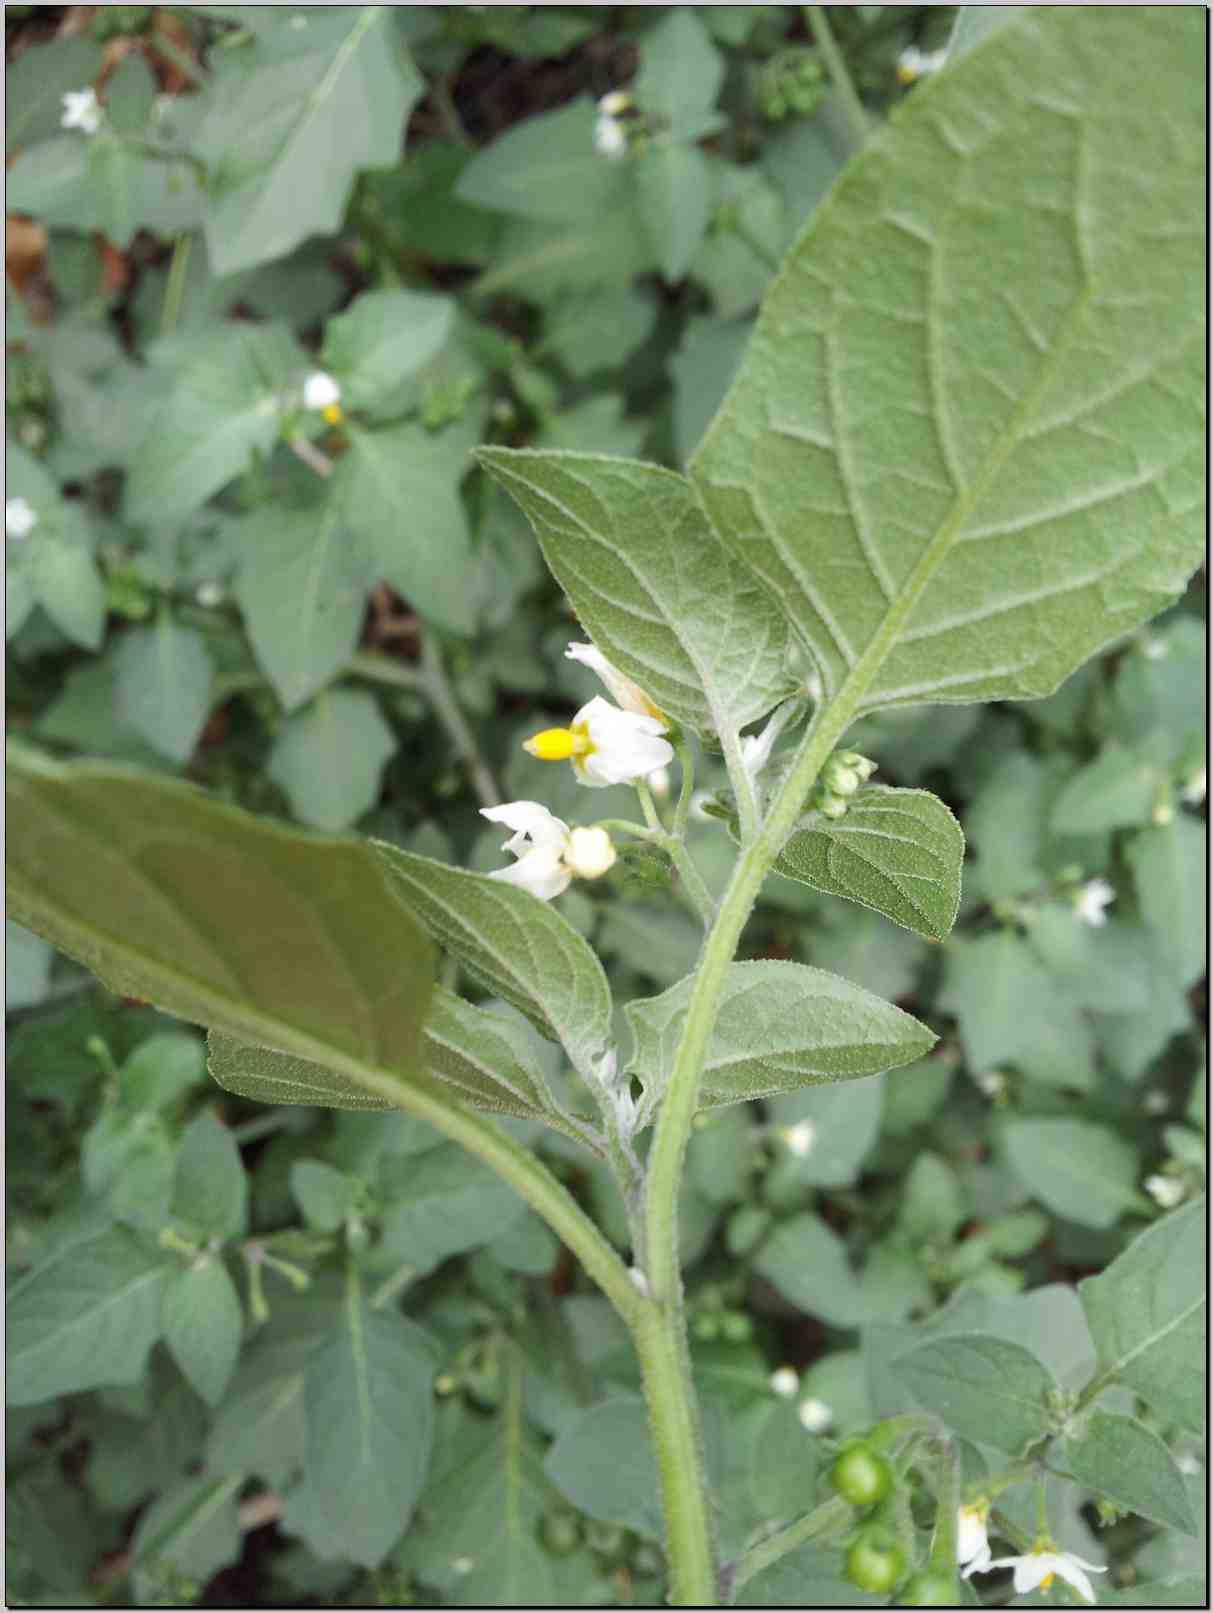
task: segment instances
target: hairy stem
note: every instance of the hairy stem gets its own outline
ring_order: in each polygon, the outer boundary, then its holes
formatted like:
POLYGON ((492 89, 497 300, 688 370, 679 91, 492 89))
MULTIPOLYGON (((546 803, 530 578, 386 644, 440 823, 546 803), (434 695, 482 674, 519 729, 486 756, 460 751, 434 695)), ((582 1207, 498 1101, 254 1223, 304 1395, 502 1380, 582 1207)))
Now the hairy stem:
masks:
POLYGON ((855 1515, 852 1507, 840 1497, 834 1496, 820 1504, 805 1516, 784 1528, 746 1553, 738 1563, 733 1583, 735 1588, 739 1588, 788 1553, 816 1540, 834 1537, 843 1533, 855 1515))
POLYGON ((856 147, 861 146, 869 134, 870 123, 843 56, 835 40, 824 7, 819 5, 805 5, 804 10, 806 21, 824 59, 831 83, 845 111, 856 147))

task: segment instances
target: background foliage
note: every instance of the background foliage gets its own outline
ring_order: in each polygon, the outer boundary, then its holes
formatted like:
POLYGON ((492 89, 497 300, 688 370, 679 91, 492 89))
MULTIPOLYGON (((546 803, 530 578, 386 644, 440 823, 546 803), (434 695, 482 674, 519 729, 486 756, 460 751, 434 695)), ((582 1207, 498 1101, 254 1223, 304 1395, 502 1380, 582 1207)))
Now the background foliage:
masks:
MULTIPOLYGON (((577 631, 521 514, 469 457, 479 443, 628 454, 683 469, 725 393, 778 260, 857 141, 799 7, 118 8, 8 7, 8 488, 38 519, 7 546, 10 727, 49 752, 131 761, 258 811, 485 870, 501 860, 477 806, 539 792, 519 738, 597 692, 562 650, 577 631), (595 149, 596 99, 626 85, 652 125, 623 113, 633 154, 621 162, 595 149), (95 83, 106 113, 95 135, 60 128, 61 95, 95 83), (304 378, 319 368, 340 383, 342 421, 304 406, 304 378)), ((37 938, 9 925, 10 1597, 21 1601, 648 1604, 661 1598, 660 1516, 635 1368, 620 1327, 540 1221, 478 1162, 407 1116, 261 1105, 215 1089, 193 1030, 105 991, 37 938)), ((979 1371, 946 1355, 958 1330, 1019 1342, 1067 1391, 1124 1342, 1124 1297, 1165 1252, 1178 1315, 1201 1279, 1204 1163, 1204 578, 1179 605, 1037 702, 881 712, 847 735, 892 785, 934 789, 963 822, 968 842, 961 919, 943 943, 791 879, 772 879, 745 939, 746 955, 816 964, 899 1003, 942 1037, 931 1056, 896 1073, 705 1112, 692 1146, 682 1216, 697 1369, 726 1552, 763 1520, 807 1509, 833 1436, 931 1400, 934 1379, 975 1373, 975 1409, 950 1402, 952 1427, 977 1445, 990 1439, 979 1371), (768 1379, 784 1363, 797 1367, 810 1430, 768 1379), (1115 891, 1102 926, 1081 918, 1097 878, 1115 891)), ((1198 1605, 1204 1510, 1198 1403, 1181 1353, 1118 1393, 1164 1450, 1122 1454, 1115 1426, 1049 1486, 1058 1542, 1110 1567, 1111 1601, 1165 1580, 1172 1603, 1198 1605)), ((701 937, 638 848, 602 884, 559 903, 605 960, 618 998, 661 994, 693 968, 701 937)), ((899 99, 901 53, 947 43, 948 8, 857 6, 829 14, 854 81, 874 119, 899 99)), ((809 1548, 745 1589, 753 1603, 865 1605, 833 1553, 809 1548)), ((573 1145, 521 1117, 500 1122, 546 1157, 625 1249, 611 1184, 573 1145)), ((553 1049, 504 1006, 501 1035, 522 1081, 565 1079, 553 1049)), ((721 825, 701 815, 693 849, 719 885, 732 854, 721 825)), ((543 775, 544 801, 567 816, 575 786, 563 771, 543 775)), ((993 1441, 1005 1450, 1040 1430, 1014 1426, 993 1441)))

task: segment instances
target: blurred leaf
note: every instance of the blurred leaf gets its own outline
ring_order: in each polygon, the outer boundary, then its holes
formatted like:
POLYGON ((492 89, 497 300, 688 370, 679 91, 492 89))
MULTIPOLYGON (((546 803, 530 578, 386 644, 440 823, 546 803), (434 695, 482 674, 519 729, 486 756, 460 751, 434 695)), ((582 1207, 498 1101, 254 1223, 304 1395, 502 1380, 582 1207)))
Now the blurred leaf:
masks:
POLYGON ((49 41, 28 45, 7 65, 5 77, 5 114, 6 136, 10 152, 59 134, 63 112, 62 97, 65 92, 84 88, 95 81, 102 63, 102 48, 95 39, 82 34, 71 36, 62 35, 49 41))
POLYGON ((238 1147, 230 1131, 208 1110, 197 1116, 184 1133, 177 1159, 172 1208, 188 1225, 208 1237, 225 1241, 242 1235, 247 1230, 247 1205, 248 1185, 238 1147))
POLYGON ((1095 1493, 1154 1522, 1195 1536, 1198 1527, 1183 1477, 1166 1445, 1158 1435, 1133 1419, 1094 1409, 1050 1450, 1050 1460, 1095 1493))
POLYGON ((1051 1373, 1026 1348, 986 1334, 952 1335, 924 1345, 894 1362, 893 1368, 908 1384, 919 1402, 962 1437, 1014 1454, 1051 1431, 1053 1416, 1047 1399, 1057 1386, 1051 1373))
POLYGON ((692 141, 716 129, 722 120, 711 114, 724 76, 724 64, 719 53, 711 43, 695 8, 675 7, 642 37, 640 45, 641 69, 630 89, 637 103, 645 113, 659 118, 674 141, 692 141))
POLYGON ((115 657, 115 696, 119 716, 160 752, 179 764, 187 761, 195 748, 210 707, 213 666, 202 634, 178 624, 165 612, 151 628, 131 628, 120 638, 115 657))
POLYGON ((964 835, 945 804, 930 793, 868 785, 848 801, 846 817, 833 821, 814 811, 807 814, 792 833, 774 865, 775 872, 875 910, 911 930, 939 941, 949 933, 959 904, 964 835))
MULTIPOLYGON (((701 1074, 704 1102, 730 1103, 830 1081, 843 1081, 872 1074, 921 1057, 933 1043, 934 1035, 910 1016, 840 978, 799 964, 764 961, 731 964, 701 1074)), ((659 1085, 672 1066, 693 982, 689 977, 658 997, 626 1005, 636 1045, 631 1068, 647 1087, 659 1085)))
POLYGON ((333 234, 339 227, 357 170, 396 163, 409 113, 423 91, 423 82, 408 55, 389 8, 319 8, 306 15, 307 28, 290 33, 287 16, 239 52, 227 52, 215 77, 212 103, 199 133, 197 149, 210 168, 204 231, 214 271, 222 275, 280 258, 312 234, 333 234))
POLYGON ((1102 1273, 1079 1283, 1079 1291, 1102 1367, 1127 1384, 1161 1416, 1201 1433, 1205 1416, 1202 1379, 1206 1333, 1206 1208, 1203 1196, 1146 1229, 1102 1273))
POLYGON ((565 106, 522 121, 475 155, 461 173, 455 188, 456 199, 473 206, 515 214, 527 219, 565 226, 615 214, 628 189, 627 163, 598 155, 594 147, 595 104, 587 97, 580 97, 565 106))
POLYGON ((1027 1191, 1058 1215, 1097 1228, 1112 1226, 1125 1211, 1142 1203, 1136 1189, 1137 1157, 1133 1148, 1108 1127, 1087 1120, 1022 1118, 1006 1121, 1001 1133, 1009 1162, 1027 1191))
POLYGON ((659 1479, 644 1401, 634 1395, 608 1399, 583 1411, 563 1428, 543 1464, 548 1478, 576 1508, 596 1519, 632 1529, 649 1539, 662 1539, 663 1528, 659 1479))
POLYGON ((4 950, 6 1012, 38 1004, 46 996, 54 953, 52 947, 40 937, 6 920, 4 950))
POLYGON ((483 1246, 527 1212, 523 1200, 494 1171, 456 1144, 443 1143, 417 1160, 401 1160, 381 1174, 381 1186, 387 1205, 383 1218, 380 1248, 385 1258, 406 1262, 420 1275, 428 1273, 449 1256, 483 1246))
POLYGON ((732 383, 752 329, 752 322, 691 316, 686 323, 680 347, 669 366, 674 385, 673 422, 678 463, 685 465, 694 452, 716 410, 732 383))
POLYGON ((1030 920, 1029 941, 1048 969, 1054 981, 1083 1006, 1117 1016, 1150 1009, 1150 953, 1153 940, 1143 928, 1114 921, 1098 927, 1082 922, 1071 908, 1055 902, 1035 909, 1030 920))
POLYGON ((239 1352, 243 1328, 243 1312, 232 1280, 218 1255, 206 1255, 173 1277, 166 1286, 161 1313, 165 1344, 191 1385, 209 1406, 216 1407, 223 1402, 239 1352))
POLYGON ((1102 749, 1096 760, 1074 774, 1054 804, 1051 820, 1052 827, 1058 832, 1080 834, 1143 824, 1148 820, 1163 775, 1149 761, 1113 742, 1102 749))
POLYGON ((214 1478, 206 1475, 184 1481, 161 1495, 141 1518, 131 1543, 135 1597, 139 1606, 162 1606, 175 1593, 180 1596, 181 1582, 201 1588, 222 1568, 236 1561, 242 1550, 236 1500, 242 1477, 214 1478))
MULTIPOLYGON (((778 1180, 827 1187, 847 1186, 857 1180, 863 1161, 874 1145, 879 1132, 886 1084, 878 1079, 859 1079, 835 1085, 811 1086, 804 1090, 777 1096, 768 1101, 768 1113, 778 1128, 798 1126, 808 1147, 804 1154, 791 1150, 781 1151, 777 1168, 778 1180)), ((774 1188, 775 1171, 768 1179, 768 1192, 774 1188)))
POLYGON ((1195 14, 1117 12, 1115 39, 1085 11, 1031 8, 904 105, 895 121, 873 135, 809 226, 768 297, 739 378, 698 452, 691 471, 717 531, 775 592, 820 668, 828 696, 847 686, 847 709, 1048 694, 1089 655, 1175 598, 1199 558, 1201 540, 1203 344, 1199 283, 1200 231, 1177 230, 1161 248, 1147 217, 1197 218, 1203 183, 1201 90, 1188 64, 1199 47, 1195 14), (1167 115, 1136 118, 1133 86, 1148 71, 1167 115), (1058 151, 1083 149, 1082 191, 1058 151), (1027 187, 1043 204, 1027 216, 1018 201, 1027 187))
POLYGON ((704 157, 696 148, 670 143, 656 145, 637 159, 636 174, 640 211, 664 277, 669 283, 682 280, 708 229, 712 193, 711 175, 704 157))
POLYGON ((1207 847, 1204 827, 1196 820, 1180 814, 1167 826, 1142 830, 1126 848, 1143 917, 1154 934, 1157 951, 1176 983, 1186 988, 1195 984, 1205 972, 1207 961, 1207 847))
POLYGON ((284 789, 295 816, 313 828, 335 831, 347 828, 375 804, 379 796, 383 766, 397 749, 396 736, 384 720, 375 697, 363 692, 339 689, 321 692, 309 708, 289 718, 276 739, 267 767, 268 775, 284 789))
POLYGON ((417 371, 442 348, 452 328, 456 305, 446 296, 390 289, 361 293, 348 308, 328 321, 322 358, 326 369, 332 371, 342 386, 342 405, 346 409, 374 408, 406 378, 417 371))

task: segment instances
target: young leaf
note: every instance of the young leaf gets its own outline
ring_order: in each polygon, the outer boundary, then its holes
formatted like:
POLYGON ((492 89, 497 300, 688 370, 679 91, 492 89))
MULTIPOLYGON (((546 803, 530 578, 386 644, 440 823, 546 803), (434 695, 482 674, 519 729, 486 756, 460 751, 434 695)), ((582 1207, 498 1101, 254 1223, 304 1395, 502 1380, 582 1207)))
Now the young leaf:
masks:
MULTIPOLYGON (((705 1104, 738 1102, 820 1083, 864 1077, 921 1058, 936 1041, 933 1033, 904 1012, 841 978, 801 964, 761 961, 734 963, 727 973, 720 1010, 704 1062, 702 1089, 705 1104)), ((659 1082, 672 1061, 693 983, 689 977, 658 997, 627 1005, 636 1045, 631 1068, 646 1086, 659 1082)))
POLYGON ((876 910, 910 930, 940 941, 950 932, 959 904, 965 839, 959 825, 945 804, 927 791, 868 786, 849 800, 846 817, 832 821, 816 811, 805 814, 773 866, 778 873, 876 910))
POLYGON ((1155 1522, 1195 1536, 1198 1526, 1184 1480, 1165 1442, 1135 1419, 1094 1409, 1082 1421, 1078 1428, 1058 1441, 1050 1452, 1050 1462, 1096 1493, 1155 1522))
POLYGON ((368 843, 311 836, 247 814, 186 785, 108 766, 53 763, 33 753, 13 750, 6 769, 8 890, 12 916, 83 961, 117 994, 144 997, 166 1010, 253 1043, 378 1073, 368 1086, 381 1100, 415 1068, 420 1029, 432 990, 432 949, 404 902, 386 887, 381 859, 368 843))
POLYGON ((213 101, 199 135, 199 151, 211 169, 211 196, 205 219, 207 247, 215 273, 223 276, 282 256, 313 234, 331 234, 339 228, 357 169, 390 166, 398 161, 406 118, 423 90, 423 81, 405 51, 390 8, 362 6, 312 14, 303 40, 286 32, 290 20, 284 16, 276 31, 260 31, 245 51, 228 53, 217 76, 213 101))
POLYGON ((924 1408, 939 1415, 960 1437, 1015 1453, 1047 1433, 1053 1424, 1046 1397, 1057 1388, 1053 1375, 1029 1350, 1006 1340, 977 1333, 934 1340, 897 1359, 892 1365, 924 1408))
POLYGON ((305 1471, 310 1497, 325 1528, 340 1542, 341 1555, 365 1567, 376 1568, 406 1527, 428 1466, 433 1429, 433 1358, 425 1335, 397 1311, 374 1312, 351 1284, 329 1340, 309 1358, 304 1373, 304 1401, 306 1421, 305 1471))
POLYGON ((1203 1375, 1206 1353, 1206 1210, 1204 1197, 1180 1208, 1147 1229, 1099 1275, 1079 1283, 1079 1291, 1103 1369, 1116 1375, 1165 1419, 1202 1433, 1205 1417, 1203 1375))
POLYGON ((1006 1122, 1001 1134, 1009 1161, 1022 1185, 1056 1214, 1093 1228, 1111 1227, 1125 1210, 1138 1205, 1136 1151, 1108 1127, 1091 1121, 1060 1118, 1020 1118, 1006 1122))
POLYGON ((267 772, 285 791, 295 815, 311 827, 332 831, 345 829, 378 801, 384 766, 397 748, 396 736, 385 721, 373 696, 363 691, 336 689, 321 692, 310 707, 286 721, 271 751, 267 772))
POLYGON ((226 1090, 257 1102, 273 1105, 296 1104, 355 1110, 387 1110, 395 1106, 387 1099, 365 1090, 347 1075, 305 1059, 264 1048, 214 1029, 208 1032, 208 1070, 216 1082, 226 1090))
POLYGON ((546 1106, 546 1086, 541 1072, 536 1067, 522 1027, 513 1024, 503 1015, 491 1014, 436 986, 423 1032, 423 1055, 428 1071, 456 1089, 462 1099, 474 1107, 529 1118, 538 1117, 546 1106))
POLYGON ((173 1276, 165 1289, 161 1317, 165 1343, 190 1384, 211 1407, 219 1406, 224 1397, 239 1353, 243 1326, 243 1312, 232 1280, 219 1256, 203 1255, 197 1263, 173 1276))
POLYGON ((518 451, 482 448, 477 457, 516 499, 532 521, 549 565, 601 651, 641 686, 662 710, 696 728, 733 730, 763 715, 794 687, 786 668, 786 631, 779 614, 758 585, 718 542, 696 504, 689 484, 677 474, 644 463, 571 453, 518 451))
POLYGON ((120 639, 115 658, 115 690, 118 715, 162 754, 179 763, 189 760, 209 711, 213 666, 202 634, 177 624, 165 613, 153 627, 131 629, 120 639))
POLYGON ((912 97, 866 145, 812 219, 767 298, 740 375, 690 469, 718 533, 775 592, 819 666, 828 696, 844 687, 851 711, 913 703, 1047 695, 1092 652, 1156 612, 1181 590, 1203 547, 1203 84, 1190 65, 1203 46, 1202 20, 1194 13, 1029 7, 912 97), (1135 88, 1145 74, 1154 88, 1148 114, 1135 88), (1180 221, 1159 239, 1158 217, 1180 221))
POLYGON ((526 1014, 543 1034, 563 1043, 575 1067, 587 1077, 610 1041, 611 993, 601 966, 591 948, 551 906, 518 887, 375 842, 373 846, 385 872, 389 888, 396 889, 439 944, 456 956, 473 977, 526 1014))
POLYGON ((173 1269, 162 1254, 146 1247, 124 1228, 109 1225, 69 1245, 14 1286, 9 1293, 6 1396, 11 1405, 25 1405, 101 1385, 136 1383, 143 1373, 148 1353, 159 1335, 162 1293, 173 1269))
POLYGON ((225 1241, 242 1235, 247 1229, 248 1181, 233 1134, 208 1109, 197 1116, 184 1133, 177 1159, 171 1210, 200 1235, 225 1241))

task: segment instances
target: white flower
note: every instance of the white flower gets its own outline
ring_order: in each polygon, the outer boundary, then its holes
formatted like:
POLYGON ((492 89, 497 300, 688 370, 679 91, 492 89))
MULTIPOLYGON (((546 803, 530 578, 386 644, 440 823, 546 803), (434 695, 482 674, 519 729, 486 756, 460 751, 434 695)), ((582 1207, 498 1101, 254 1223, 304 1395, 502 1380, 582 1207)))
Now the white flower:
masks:
POLYGON ((791 1366, 784 1366, 771 1373, 769 1380, 769 1387, 776 1396, 787 1399, 793 1398, 799 1390, 799 1374, 791 1366))
POLYGON ((666 799, 671 794, 671 778, 668 768, 663 767, 656 770, 648 776, 647 781, 648 786, 653 795, 659 799, 666 799))
POLYGON ((910 46, 902 51, 897 62, 897 77, 902 84, 910 84, 925 75, 938 71, 944 64, 947 54, 946 50, 939 49, 925 53, 915 46, 910 46))
POLYGON ((1004 1073, 998 1070, 990 1070, 976 1075, 974 1079, 981 1092, 992 1100, 999 1098, 1006 1092, 1006 1077, 1004 1073))
POLYGON ((518 801, 480 811, 489 821, 502 823, 515 832, 503 847, 518 858, 514 865, 493 872, 489 877, 517 885, 546 901, 564 892, 574 877, 598 878, 614 864, 616 853, 605 830, 590 828, 571 829, 536 802, 518 801))
POLYGON ((16 540, 23 540, 31 533, 38 521, 37 514, 27 500, 21 496, 5 500, 5 533, 8 538, 16 540))
POLYGON ((626 154, 628 144, 625 128, 616 118, 601 112, 595 122, 593 138, 594 149, 599 154, 613 160, 626 154))
POLYGON ((608 93, 599 98, 597 105, 600 113, 613 117, 618 117, 628 110, 632 104, 632 97, 627 92, 616 90, 608 93))
POLYGON ((1045 1550, 1036 1550, 1027 1554, 992 1560, 980 1571, 986 1572, 1003 1567, 1011 1567, 1014 1571, 1013 1585, 1017 1595, 1023 1595, 1039 1587, 1048 1589, 1055 1577, 1060 1577, 1075 1589, 1087 1601, 1093 1604, 1096 1600, 1092 1586, 1084 1569, 1093 1572, 1106 1572, 1104 1568, 1088 1563, 1072 1554, 1045 1550))
POLYGON ((814 1145, 816 1134, 816 1127, 810 1119, 804 1119, 784 1129, 782 1134, 785 1145, 794 1156, 802 1158, 807 1157, 814 1145))
POLYGON ((617 668, 592 644, 570 642, 565 652, 566 657, 584 665, 597 675, 619 707, 626 711, 666 721, 664 714, 641 688, 617 668))
POLYGON ((1159 660, 1167 657, 1169 652, 1167 643, 1164 639, 1150 638, 1144 641, 1142 648, 1146 658, 1152 660, 1159 660))
POLYGON ((1104 909, 1115 900, 1115 891, 1108 881, 1101 878, 1096 878, 1085 883, 1079 890, 1074 899, 1075 914, 1080 921, 1094 927, 1102 926, 1108 921, 1104 909))
POLYGON ((96 134, 102 120, 102 111, 94 90, 90 87, 77 91, 66 91, 61 97, 63 108, 60 125, 65 129, 78 129, 88 135, 96 134))
POLYGON ((957 1561, 963 1570, 963 1577, 968 1578, 973 1572, 985 1572, 991 1560, 986 1524, 988 1506, 984 1504, 961 1505, 958 1513, 957 1530, 957 1561))
POLYGON ((570 759, 579 782, 593 788, 631 782, 669 764, 675 758, 672 746, 662 737, 667 727, 659 718, 619 709, 597 696, 576 713, 568 729, 547 729, 524 742, 524 749, 542 761, 570 759))
POLYGON ((809 1398, 801 1402, 798 1411, 798 1417, 803 1427, 808 1431, 814 1433, 821 1433, 830 1426, 833 1420, 832 1408, 821 1399, 809 1398))
POLYGON ((1155 1174, 1146 1178, 1144 1184, 1146 1190, 1161 1208, 1168 1210, 1177 1206, 1186 1197, 1186 1187, 1182 1180, 1169 1176, 1155 1174))
POLYGON ((1207 792, 1207 768, 1202 766, 1191 774, 1187 780, 1182 791, 1182 799, 1189 804, 1199 805, 1206 800, 1207 792))
POLYGON ((341 394, 340 386, 332 376, 321 370, 309 374, 304 381, 303 390, 303 402, 307 409, 325 411, 332 409, 339 405, 341 394))

